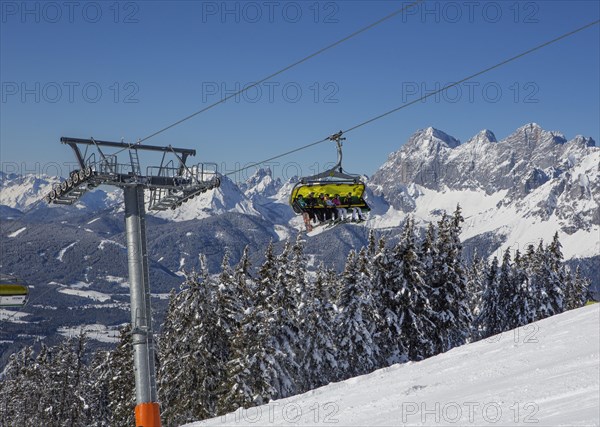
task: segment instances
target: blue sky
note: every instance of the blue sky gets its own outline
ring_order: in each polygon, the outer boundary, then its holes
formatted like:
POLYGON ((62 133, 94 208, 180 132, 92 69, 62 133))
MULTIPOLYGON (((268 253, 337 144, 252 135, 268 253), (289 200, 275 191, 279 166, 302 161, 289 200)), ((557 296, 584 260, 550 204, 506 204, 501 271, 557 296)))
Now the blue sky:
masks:
MULTIPOLYGON (((36 2, 2 1, 0 21, 0 79, 2 84, 0 130, 0 163, 4 172, 52 172, 75 159, 69 149, 59 143, 60 136, 136 141, 295 61, 408 4, 400 1, 350 1, 164 2, 158 1, 36 2)), ((408 14, 397 16, 252 90, 151 139, 145 143, 194 148, 199 152, 193 161, 217 162, 224 173, 315 141, 341 129, 345 129, 573 29, 600 18, 598 1, 427 1, 408 14)), ((465 141, 483 128, 491 129, 500 140, 525 123, 536 122, 546 129, 562 131, 568 139, 580 133, 600 141, 600 28, 599 24, 437 97, 433 97, 348 134, 343 163, 349 172, 371 174, 417 130, 431 125, 465 141)), ((333 144, 324 144, 270 164, 279 177, 314 173, 336 158, 333 144)), ((248 176, 246 171, 234 177, 239 180, 248 176)))

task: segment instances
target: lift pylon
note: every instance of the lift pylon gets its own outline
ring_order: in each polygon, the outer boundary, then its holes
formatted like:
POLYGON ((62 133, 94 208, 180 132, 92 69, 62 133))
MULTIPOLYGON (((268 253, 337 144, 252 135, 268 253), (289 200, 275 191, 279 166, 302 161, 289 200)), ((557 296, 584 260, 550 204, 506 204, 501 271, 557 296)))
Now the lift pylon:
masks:
POLYGON ((155 352, 150 301, 150 290, 146 230, 144 193, 147 188, 150 192, 149 210, 174 209, 197 195, 220 185, 216 164, 212 163, 198 164, 190 167, 186 165, 187 158, 196 154, 195 150, 134 144, 63 137, 61 142, 72 147, 80 168, 71 173, 67 179, 54 187, 45 198, 49 204, 71 205, 88 191, 100 185, 110 185, 122 188, 124 192, 125 216, 130 290, 132 334, 137 405, 135 411, 136 427, 161 427, 160 412, 157 395, 154 356, 155 352), (161 165, 147 168, 146 174, 142 176, 138 154, 139 150, 162 152, 161 165), (126 151, 130 161, 123 163, 119 162, 118 155, 126 151), (118 150, 110 155, 109 150, 118 150), (85 147, 83 154, 80 147, 85 147))

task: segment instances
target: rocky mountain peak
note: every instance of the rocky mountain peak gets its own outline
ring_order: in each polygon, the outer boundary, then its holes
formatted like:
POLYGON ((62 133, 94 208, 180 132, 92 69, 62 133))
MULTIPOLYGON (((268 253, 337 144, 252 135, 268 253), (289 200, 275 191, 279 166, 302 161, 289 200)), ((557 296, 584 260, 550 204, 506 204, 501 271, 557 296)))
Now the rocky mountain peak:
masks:
POLYGON ((502 142, 512 145, 532 147, 531 148, 543 145, 550 146, 559 144, 561 145, 567 142, 567 139, 560 132, 544 130, 541 126, 536 123, 528 123, 518 129, 504 140, 502 142))
POLYGON ((255 173, 244 182, 239 184, 240 189, 250 200, 257 196, 270 197, 278 192, 282 185, 280 178, 275 179, 273 178, 271 168, 259 168, 255 173))
POLYGON ((580 145, 590 147, 595 147, 596 143, 594 139, 590 137, 585 137, 581 135, 578 135, 572 140, 576 145, 580 145))
POLYGON ((468 144, 474 143, 475 144, 494 143, 498 142, 495 135, 492 131, 485 129, 483 130, 482 130, 476 135, 468 140, 467 143, 468 144))
POLYGON ((153 215, 165 219, 176 221, 185 221, 195 219, 205 218, 229 212, 234 212, 257 216, 261 215, 254 208, 252 203, 232 180, 226 176, 220 176, 221 183, 220 186, 198 195, 192 200, 190 200, 179 208, 173 211, 169 210, 155 213, 153 215))
POLYGON ((429 128, 419 130, 410 137, 406 145, 407 148, 427 148, 431 151, 432 147, 438 149, 442 147, 447 148, 455 148, 460 145, 460 141, 442 131, 432 127, 427 127, 429 128))
POLYGON ((537 123, 530 123, 521 127, 504 140, 497 142, 495 135, 490 130, 483 130, 469 140, 466 144, 458 145, 458 141, 444 133, 433 128, 421 130, 411 136, 407 144, 398 151, 390 155, 386 163, 374 174, 370 183, 375 194, 384 195, 388 203, 396 209, 403 210, 408 206, 403 200, 403 192, 405 187, 413 183, 434 191, 455 190, 484 191, 489 195, 502 191, 507 191, 507 202, 521 200, 551 179, 560 178, 566 170, 578 164, 595 149, 592 138, 577 137, 569 143, 561 133, 543 130, 537 123))

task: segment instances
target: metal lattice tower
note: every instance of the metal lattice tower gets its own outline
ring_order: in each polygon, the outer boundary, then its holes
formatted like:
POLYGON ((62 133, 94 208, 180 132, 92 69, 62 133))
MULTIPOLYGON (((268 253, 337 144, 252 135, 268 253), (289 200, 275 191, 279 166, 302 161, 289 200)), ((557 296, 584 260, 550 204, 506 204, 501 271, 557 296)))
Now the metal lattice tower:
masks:
POLYGON ((196 155, 195 150, 134 144, 62 137, 61 142, 70 146, 75 153, 79 168, 71 173, 68 179, 55 186, 45 198, 49 204, 71 205, 87 192, 100 185, 110 185, 120 187, 124 190, 125 215, 130 289, 132 336, 134 353, 134 367, 136 390, 136 425, 140 427, 160 427, 160 410, 157 400, 156 379, 154 362, 155 354, 150 303, 150 289, 145 219, 144 190, 150 190, 149 210, 174 209, 199 194, 220 185, 216 163, 198 164, 191 167, 186 166, 187 157, 196 155), (161 165, 148 167, 145 176, 141 174, 138 150, 162 152, 161 165), (118 155, 125 151, 130 155, 127 163, 118 162, 118 155), (116 153, 107 154, 116 148, 116 153), (85 147, 83 154, 79 146, 85 147))

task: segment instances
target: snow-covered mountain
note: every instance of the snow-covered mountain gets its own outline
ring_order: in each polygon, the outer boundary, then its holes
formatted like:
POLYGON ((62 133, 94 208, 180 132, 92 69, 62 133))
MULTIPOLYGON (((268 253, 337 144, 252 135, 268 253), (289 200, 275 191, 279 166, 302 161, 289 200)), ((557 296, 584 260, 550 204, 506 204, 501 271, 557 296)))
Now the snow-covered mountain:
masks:
MULTIPOLYGON (((490 130, 483 130, 464 144, 438 130, 430 128, 416 132, 400 150, 390 155, 386 163, 373 175, 371 183, 381 191, 392 196, 399 192, 394 190, 394 184, 417 184, 430 189, 484 190, 488 195, 503 190, 508 190, 508 201, 522 198, 549 180, 568 175, 582 158, 597 151, 594 140, 578 136, 568 142, 561 133, 545 131, 538 124, 530 123, 518 129, 504 140, 498 142, 490 130)), ((391 196, 390 201, 395 208, 400 207, 391 196)))
MULTIPOLYGON (((254 208, 251 200, 242 192, 238 186, 225 176, 222 176, 220 187, 197 196, 175 211, 170 210, 161 212, 152 211, 148 213, 159 218, 174 221, 184 221, 205 218, 222 214, 226 212, 234 212, 252 215, 260 215, 254 208)), ((43 210, 49 208, 43 199, 54 186, 61 182, 62 178, 43 175, 39 176, 29 175, 4 174, 0 171, 0 206, 8 212, 8 208, 23 212, 31 210, 43 210)), ((122 203, 123 199, 122 192, 114 187, 105 186, 86 193, 74 206, 80 211, 89 211, 91 215, 97 215, 99 211, 122 212, 123 208, 122 203)), ((65 210, 60 206, 53 206, 49 209, 65 210)), ((267 187, 257 187, 267 191, 267 187)), ((150 193, 145 193, 148 201, 150 193)), ((32 216, 41 215, 32 212, 32 216)))
POLYGON ((271 168, 261 168, 245 182, 239 184, 239 188, 249 199, 262 198, 266 198, 274 196, 282 186, 281 178, 273 178, 271 168))
POLYGON ((0 204, 15 209, 23 211, 32 206, 41 199, 51 190, 53 185, 60 183, 61 179, 59 177, 27 175, 8 174, 0 171, 0 204))
MULTIPOLYGON (((7 174, 0 171, 0 207, 16 209, 22 212, 30 210, 35 210, 44 209, 48 207, 46 203, 43 199, 50 191, 52 187, 60 183, 63 179, 55 176, 41 175, 27 175, 7 174)), ((74 206, 79 210, 97 211, 116 207, 122 198, 120 192, 110 191, 105 191, 108 187, 104 187, 91 192, 86 193, 74 206)))
POLYGON ((336 424, 343 426, 452 425, 473 426, 514 425, 581 425, 591 426, 600 424, 600 306, 597 304, 567 312, 485 340, 455 348, 447 352, 422 361, 395 365, 369 374, 319 388, 303 394, 280 400, 259 407, 244 409, 213 419, 186 425, 190 427, 231 425, 242 426, 266 425, 289 426, 336 424))
POLYGON ((184 204, 179 209, 159 212, 150 212, 150 214, 160 218, 175 221, 184 221, 205 218, 222 214, 226 212, 235 212, 250 215, 259 216, 259 212, 255 209, 250 198, 246 196, 234 182, 226 176, 221 176, 221 183, 220 187, 210 190, 205 193, 198 195, 184 204))
POLYGON ((374 220, 381 226, 391 226, 409 212, 424 221, 435 220, 442 210, 453 210, 459 202, 463 208, 466 221, 462 238, 467 239, 486 233, 493 233, 504 243, 500 249, 522 247, 543 238, 547 241, 556 230, 560 232, 567 259, 600 255, 600 169, 600 150, 592 139, 578 136, 569 141, 560 133, 545 131, 538 125, 533 123, 524 126, 502 141, 497 141, 492 131, 485 130, 461 145, 456 139, 438 130, 430 128, 416 132, 400 150, 390 155, 387 161, 371 178, 369 185, 374 194, 383 198, 389 205, 389 211, 374 220))

